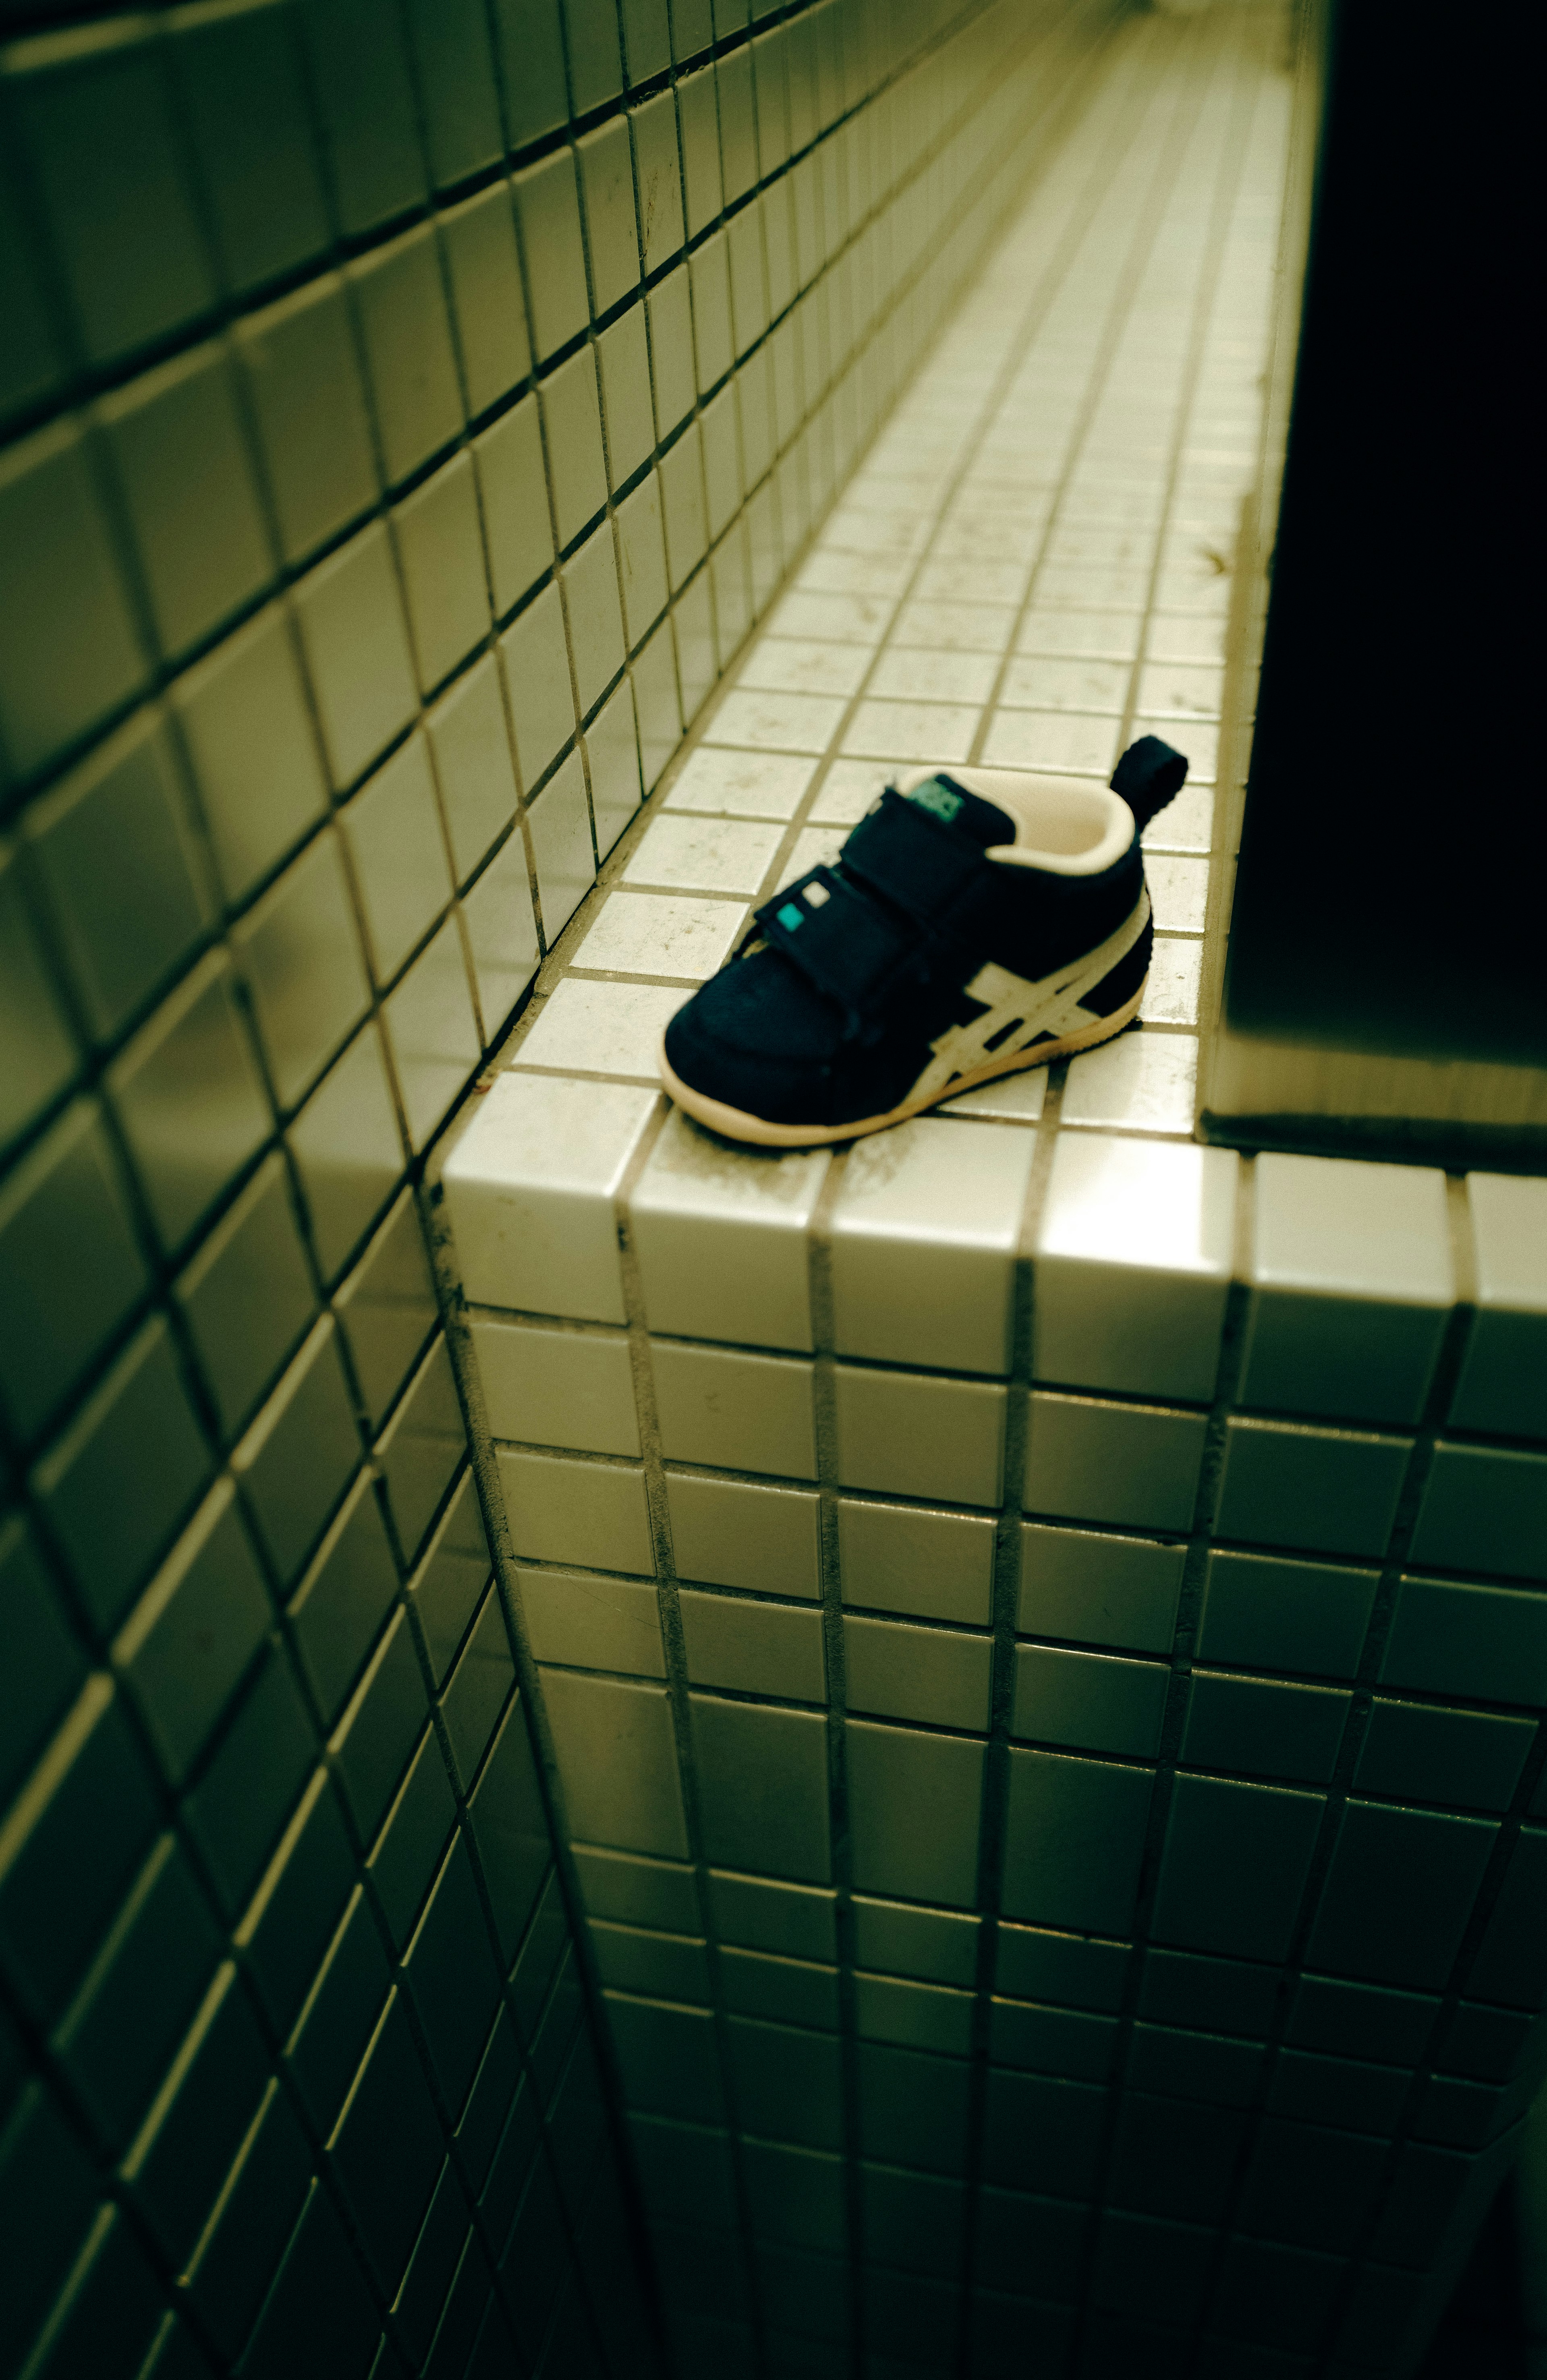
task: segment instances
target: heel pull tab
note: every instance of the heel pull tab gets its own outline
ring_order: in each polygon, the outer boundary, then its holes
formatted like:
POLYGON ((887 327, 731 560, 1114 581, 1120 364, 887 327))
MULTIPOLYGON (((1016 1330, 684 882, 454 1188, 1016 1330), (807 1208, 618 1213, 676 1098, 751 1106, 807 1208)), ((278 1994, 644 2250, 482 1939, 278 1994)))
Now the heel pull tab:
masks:
POLYGON ((1139 739, 1124 752, 1110 781, 1110 787, 1129 806, 1140 831, 1173 799, 1186 780, 1189 760, 1157 736, 1148 735, 1139 739))

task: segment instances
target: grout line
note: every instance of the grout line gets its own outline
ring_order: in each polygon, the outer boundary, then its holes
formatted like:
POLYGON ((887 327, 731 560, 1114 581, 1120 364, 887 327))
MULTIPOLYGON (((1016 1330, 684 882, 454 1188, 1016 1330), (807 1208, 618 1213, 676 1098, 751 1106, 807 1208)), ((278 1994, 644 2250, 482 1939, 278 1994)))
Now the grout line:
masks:
POLYGON ((644 1291, 633 1239, 630 1205, 632 1195, 668 1120, 670 1103, 658 1095, 652 1118, 636 1143, 616 1194, 615 1209, 620 1268, 652 1543, 667 1700, 671 1717, 689 1856, 711 1985, 711 2007, 740 2235, 754 2312, 754 2336, 761 2340, 761 2329, 755 2317, 760 2289, 749 2186, 745 2171, 726 2000, 720 1975, 720 1942, 710 1878, 692 1730, 688 1669, 663 1458, 644 1291))
MULTIPOLYGON (((653 2345, 664 2355, 664 2329, 643 2214, 643 2197, 624 2116, 627 2102, 622 2075, 606 2022, 601 1976, 585 1923, 584 1901, 566 1823, 563 1781, 525 1615, 518 1566, 498 1473, 498 1458, 484 1412, 481 1381, 444 1203, 438 1195, 425 1204, 424 1229, 460 1406, 465 1416, 470 1463, 524 1718, 520 1720, 530 1752, 570 1943, 577 1961, 590 2039, 604 2081, 605 2124, 623 2187, 626 2224, 653 2345)), ((470 1826, 462 1828, 486 1904, 488 1892, 470 1826)), ((503 2007, 510 2008, 511 1973, 498 1951, 503 2007)), ((518 2025, 518 2034, 526 2066, 525 2031, 518 2025)), ((576 2272, 583 2269, 578 2253, 571 2252, 576 2272)), ((518 1723, 514 1709, 505 1724, 518 1723)))
POLYGON ((973 2254, 981 2202, 988 2107, 992 2013, 1007 1839, 1022 1546, 1022 1524, 1032 1379, 1036 1244, 1050 1184, 1066 1061, 1053 1069, 1018 1228, 1012 1283, 1012 1354, 1005 1416, 1004 1502, 996 1524, 993 1563, 990 1727, 981 1791, 979 1863, 975 1903, 980 1917, 969 2056, 968 2122, 963 2202, 964 2236, 956 2359, 959 2380, 971 2380, 973 2254))
POLYGON ((828 1163, 808 1228, 807 1251, 813 1353, 812 1392, 818 1480, 819 1560, 827 1710, 828 1813, 837 1953, 845 2210, 847 2237, 847 2281, 850 2324, 850 2367, 855 2380, 863 2380, 866 2322, 862 2282, 864 2219, 860 2167, 862 2130, 853 1906, 853 1852, 847 1766, 847 1687, 838 1503, 841 1484, 836 1408, 834 1311, 832 1271, 832 1220, 847 1175, 849 1149, 840 1146, 828 1163))

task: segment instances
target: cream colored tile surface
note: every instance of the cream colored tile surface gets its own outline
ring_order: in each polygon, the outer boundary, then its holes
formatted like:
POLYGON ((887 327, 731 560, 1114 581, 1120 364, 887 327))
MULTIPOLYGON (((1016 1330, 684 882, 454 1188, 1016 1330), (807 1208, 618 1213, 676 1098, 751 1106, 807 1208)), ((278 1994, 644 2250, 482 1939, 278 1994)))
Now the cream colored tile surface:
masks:
POLYGON ((666 808, 771 820, 789 819, 796 812, 814 773, 815 762, 800 756, 771 752, 747 752, 705 746, 691 755, 666 796, 666 808))
POLYGON ((1198 1045, 1193 1036, 1163 1036, 1147 1030, 1127 1035, 1072 1060, 1061 1111, 1063 1122, 1131 1131, 1191 1134, 1198 1045))
POLYGON ((719 969, 737 938, 747 911, 738 901, 717 902, 619 891, 605 903, 574 954, 574 966, 582 971, 646 975, 699 982, 719 969))
POLYGON ((735 821, 703 821, 662 814, 654 819, 623 870, 623 882, 746 894, 755 893, 782 837, 778 826, 735 821))
POLYGON ((567 1073, 625 1075, 655 1081, 657 1045, 666 1022, 688 995, 685 990, 648 985, 601 982, 576 977, 559 983, 522 1045, 518 1063, 567 1073))

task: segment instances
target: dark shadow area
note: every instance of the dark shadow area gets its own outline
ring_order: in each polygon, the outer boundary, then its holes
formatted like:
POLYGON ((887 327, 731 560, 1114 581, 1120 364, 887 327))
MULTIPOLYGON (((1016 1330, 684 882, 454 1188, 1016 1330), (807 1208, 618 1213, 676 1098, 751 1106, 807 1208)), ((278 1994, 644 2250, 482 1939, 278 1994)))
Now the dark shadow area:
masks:
POLYGON ((1522 2303, 1515 2185, 1507 2180, 1495 2198, 1419 2375, 1419 2380, 1531 2380, 1522 2303))

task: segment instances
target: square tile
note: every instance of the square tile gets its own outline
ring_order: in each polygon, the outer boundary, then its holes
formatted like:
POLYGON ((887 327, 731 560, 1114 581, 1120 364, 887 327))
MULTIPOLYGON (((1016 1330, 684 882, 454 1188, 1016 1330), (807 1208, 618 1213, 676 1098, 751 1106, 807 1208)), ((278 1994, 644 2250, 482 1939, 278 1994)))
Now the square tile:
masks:
POLYGON ((832 1963, 837 1960, 834 1894, 818 1888, 711 1869, 709 1876, 709 1894, 715 1930, 723 1942, 784 1957, 832 1963))
POLYGON ((1529 1700, 1539 1703, 1547 1688, 1547 1605, 1540 1596, 1521 1591, 1407 1576, 1401 1582, 1381 1670, 1382 1683, 1438 1695, 1513 1704, 1524 1691, 1529 1700))
POLYGON ((819 755, 825 750, 840 722, 846 706, 841 698, 815 694, 733 690, 723 698, 705 734, 706 743, 763 750, 819 755))
POLYGON ((1163 1662, 1126 1659, 1108 1654, 1023 1645, 1017 1647, 1016 1693, 1012 1731, 1017 1737, 1067 1748, 1151 1759, 1156 1755, 1172 1671, 1163 1662))
POLYGON ((646 337, 646 309, 637 303, 599 335, 596 342, 611 487, 615 491, 630 479, 654 448, 655 433, 646 337))
POLYGON ((576 144, 588 233, 594 312, 603 316, 638 284, 640 272, 639 239, 627 124, 621 115, 576 144))
POLYGON ((680 1579, 815 1601, 821 1595, 817 1498, 813 1492, 731 1480, 700 1477, 668 1470, 665 1478, 676 1567, 680 1579))
POLYGON ((978 1517, 842 1499, 837 1507, 843 1598, 846 1604, 981 1627, 990 1624, 995 1539, 994 1524, 978 1517))
POLYGON ((800 832, 779 871, 775 889, 781 890, 803 877, 817 867, 834 865, 847 836, 843 830, 808 828, 800 832))
POLYGON ((774 1603, 758 1603, 682 1588, 678 1598, 684 1633, 688 1675, 691 1684, 821 1704, 826 1700, 822 1617, 817 1610, 792 1610, 774 1603))
POLYGON ((1414 1530, 1411 1557, 1419 1565, 1490 1572, 1516 1578, 1547 1579, 1547 1453, 1441 1443, 1436 1449, 1414 1530))
POLYGON ((1117 756, 1117 730, 1115 719, 1066 710, 1038 711, 997 709, 992 718, 983 749, 984 765, 1021 768, 1097 776, 1104 782, 1111 774, 1117 756))
POLYGON ((295 596, 333 783, 340 791, 351 784, 415 713, 416 689, 408 628, 385 527, 375 521, 299 583, 295 596), (360 666, 364 653, 371 654, 371 667, 360 666))
POLYGON ((803 1363, 654 1340, 651 1344, 661 1450, 667 1460, 806 1479, 816 1477, 811 1366, 803 1363))
POLYGON ((1153 1774, 1146 1768, 1018 1746, 1012 1749, 1004 1898, 1005 1913, 1047 1927, 1124 1938, 1130 1932, 1153 1774))
POLYGON ((1047 1090, 1048 1074, 1046 1066, 1032 1065, 1014 1074, 1005 1075, 944 1104, 939 1112, 944 1116, 986 1119, 1013 1123, 1035 1123, 1042 1113, 1047 1090))
POLYGON ((625 1338, 480 1318, 471 1329, 489 1429, 493 1438, 606 1454, 639 1456, 640 1444, 628 1347, 625 1338))
POLYGON ((822 1885, 830 1880, 825 1716, 821 1714, 726 1701, 694 1692, 689 1701, 705 1852, 713 1864, 822 1885))
POLYGON ((779 753, 755 753, 705 745, 690 755, 666 796, 666 808, 738 818, 788 820, 795 815, 814 771, 814 763, 806 757, 779 753))
POLYGON ((526 869, 526 847, 519 835, 513 835, 483 869, 483 876, 462 895, 462 913, 483 1024, 485 1048, 496 1041, 507 1018, 538 969, 538 922, 530 900, 530 880, 526 869))
POLYGON ((1169 613, 1159 607, 1150 614, 1147 639, 1147 666, 1157 662, 1208 663, 1224 666, 1225 623, 1217 616, 1169 613))
POLYGON ((1352 1696, 1322 1687, 1197 1670, 1191 1682, 1180 1757, 1191 1767, 1237 1772, 1247 1776, 1325 1784, 1330 1780, 1339 1754, 1352 1696))
POLYGON ((974 602, 923 599, 908 601, 898 614, 893 638, 894 644, 941 652, 953 651, 997 656, 1003 652, 1015 627, 1018 611, 1014 603, 974 602))
POLYGON ((614 513, 620 553, 619 582, 630 645, 637 644, 665 608, 669 596, 660 477, 653 473, 647 475, 614 513))
POLYGON ((851 1718, 845 1728, 848 1764, 855 1887, 865 1893, 970 1909, 975 1898, 981 1787, 985 1747, 981 1741, 926 1733, 851 1718))
POLYGON ((598 858, 605 860, 639 810, 643 795, 638 722, 633 689, 624 677, 592 720, 583 739, 590 776, 593 833, 598 858))
POLYGON ((1017 1628, 1024 1635, 1158 1654, 1170 1652, 1185 1563, 1185 1547, 1029 1523, 1021 1524, 1022 1555, 1017 1628))
POLYGON ((471 448, 481 493, 496 613, 506 615, 554 561, 554 544, 537 400, 530 395, 473 442, 471 448))
POLYGON ((569 1074, 623 1075, 648 1083, 658 1082, 658 1050, 665 1024, 690 994, 678 988, 569 978, 557 984, 516 1054, 517 1066, 542 1067, 569 1074))
POLYGON ((1153 1928, 1158 1942, 1236 1958, 1271 1961, 1283 1959, 1288 1946, 1322 1815, 1322 1795, 1210 1778, 1185 1775, 1177 1779, 1161 1866, 1153 1928), (1226 1894, 1219 1889, 1221 1875, 1230 1876, 1233 1889, 1226 1894))
POLYGON ((528 824, 546 945, 550 950, 595 879, 596 863, 583 765, 579 753, 572 753, 529 808, 528 824))
POLYGON ((842 748, 845 754, 873 757, 889 761, 964 762, 968 759, 980 715, 978 707, 920 701, 887 701, 866 699, 860 703, 844 737, 842 748))
POLYGON ((1017 653, 1130 662, 1137 654, 1145 620, 1141 610, 1071 611, 1038 603, 1027 609, 1015 641, 1017 653))
POLYGON ((830 1160, 825 1150, 770 1154, 728 1148, 674 1109, 634 1191, 630 1219, 651 1329, 663 1333, 802 1350, 811 1346, 808 1239, 810 1220, 830 1160))
POLYGON ((989 1635, 969 1635, 944 1629, 909 1627, 892 1621, 846 1616, 843 1629, 848 1707, 856 1712, 981 1733, 987 1730, 993 1645, 989 1635))
POLYGON ((669 438, 695 402, 696 390, 688 270, 681 264, 652 288, 647 301, 652 365, 652 376, 658 436, 663 442, 669 438))
POLYGON ((625 1320, 614 1201, 638 1140, 655 1108, 652 1090, 504 1073, 470 1108, 469 1122, 446 1160, 443 1178, 464 1293, 474 1303, 620 1323, 625 1320))
POLYGON ((458 882, 464 882, 514 818, 518 802, 495 657, 487 655, 462 675, 425 719, 458 882))
POLYGON ((1004 706, 1030 709, 1042 713, 1066 710, 1077 712, 1121 715, 1126 706, 1131 672, 1127 662, 1090 658, 1016 657, 1008 666, 999 698, 1004 706))
POLYGON ((761 637, 737 673, 737 685, 742 690, 797 692, 849 698, 857 691, 868 666, 868 646, 770 634, 761 637))
POLYGON ((518 1573, 518 1595, 533 1658, 541 1664, 625 1672, 644 1677, 664 1677, 665 1667, 655 1587, 651 1582, 571 1573, 523 1565, 518 1573))
POLYGON ((481 1046, 462 941, 455 917, 448 917, 384 1003, 383 1022, 413 1149, 421 1150, 437 1131, 479 1062, 481 1046))
POLYGON ((341 823, 359 889, 372 971, 379 986, 388 983, 447 903, 452 890, 426 739, 417 733, 392 756, 343 810, 341 823))
POLYGON ((623 668, 626 639, 619 596, 618 564, 612 533, 604 519, 562 568, 561 578, 567 613, 570 651, 575 670, 580 713, 589 716, 623 668))
POLYGON ((1503 1812, 1509 1807, 1535 1732, 1535 1719, 1431 1708, 1376 1697, 1353 1782, 1357 1791, 1389 1800, 1434 1803, 1460 1808, 1503 1812))
POLYGON ((1028 563, 953 558, 925 562, 912 589, 915 601, 1017 606, 1026 586, 1028 563))
POLYGON ((1207 855, 1212 844, 1216 797, 1214 786, 1205 783, 1187 785, 1143 831, 1143 844, 1146 856, 1165 854, 1207 855))
POLYGON ((1151 1134, 1190 1135, 1193 1125, 1198 1042, 1194 1036, 1127 1030, 1108 1042, 1071 1060, 1059 1119, 1066 1123, 1151 1134))
POLYGON ((921 1118, 854 1145, 832 1214, 832 1273, 836 1351, 841 1354, 990 1373, 1007 1372, 1015 1255, 1035 1147, 1033 1137, 993 1126, 921 1118))
POLYGON ((855 824, 866 813, 884 788, 889 772, 883 763, 838 759, 829 764, 808 813, 812 823, 855 824))
POLYGON ((1452 1426, 1500 1435, 1547 1438, 1547 1184, 1522 1177, 1477 1174, 1468 1176, 1467 1189, 1476 1269, 1477 1307, 1451 1409, 1452 1426))
POLYGON ((1378 1558, 1384 1554, 1411 1449, 1408 1441, 1346 1431, 1318 1430, 1232 1416, 1227 1426, 1225 1454, 1215 1527, 1220 1536, 1273 1547, 1301 1548, 1308 1551, 1378 1558))
POLYGON ((708 549, 708 530, 701 459, 701 436, 697 419, 689 422, 680 438, 662 455, 659 465, 666 549, 673 591, 682 589, 708 549))
POLYGON ((784 638, 836 644, 851 644, 871 650, 879 643, 895 606, 886 597, 861 593, 826 593, 793 589, 782 596, 766 622, 768 639, 784 638))
POLYGON ((623 880, 628 884, 752 895, 758 892, 782 840, 783 829, 776 825, 662 815, 654 819, 624 870, 623 880))
POLYGON ((1024 1499, 1025 1510, 1061 1517, 1186 1533, 1191 1524, 1206 1425, 1203 1415, 1126 1403, 1106 1403, 1036 1391, 1032 1395, 1024 1499))
POLYGON ((654 1561, 642 1474, 637 1466, 501 1449, 498 1457, 498 1474, 510 1529, 512 1548, 519 1560, 651 1576, 654 1561))
POLYGON ((990 698, 999 665, 994 653, 948 650, 932 650, 902 646, 895 640, 877 662, 869 690, 871 695, 890 700, 980 706, 990 698))
POLYGON ((596 1845, 685 1860, 688 1845, 669 1707, 664 1689, 551 1669, 543 1672, 542 1686, 571 1829, 582 1840, 596 1845))
MULTIPOLYGON (((60 925, 74 985, 94 1036, 111 1041, 154 989, 185 965, 210 923, 210 904, 166 728, 143 713, 30 809, 28 842, 60 925)), ((318 761, 306 754, 314 779, 318 761)))
POLYGON ((860 1973, 855 1976, 856 2029, 860 2038, 965 2057, 970 2046, 972 2000, 967 1993, 916 1981, 860 1973))
POLYGON ((1209 872, 1207 861, 1201 858, 1146 853, 1146 870, 1157 932, 1202 932, 1205 926, 1209 872))
MULTIPOLYGON (((786 2022, 831 2034, 838 2031, 839 2005, 836 1969, 728 1947, 720 1953, 719 1969, 727 2009, 738 2014, 786 2022)), ((827 2267, 835 2279, 838 2266, 827 2267)))
POLYGON ((1352 1678, 1358 1667, 1378 1582, 1378 1572, 1213 1549, 1209 1556, 1198 1649, 1203 1659, 1234 1667, 1352 1678))
POLYGON ((1432 1169, 1269 1153, 1257 1160, 1249 1298, 1240 1398, 1248 1406, 1411 1425, 1420 1415, 1455 1292, 1443 1175, 1432 1169))
POLYGON ((530 794, 574 734, 576 722, 561 597, 557 584, 545 586, 499 639, 513 723, 517 756, 525 789, 530 794))
POLYGON ((1166 660, 1147 662, 1140 674, 1138 709, 1154 718, 1216 720, 1220 713, 1224 676, 1223 664, 1166 660))
POLYGON ((1238 1160, 1233 1152, 1092 1135, 1059 1136, 1038 1233, 1033 1312, 1033 1374, 1038 1379, 1206 1402, 1212 1397, 1232 1258, 1238 1160))
POLYGON ((646 975, 698 983, 718 971, 738 938, 746 913, 741 904, 616 891, 606 899, 573 957, 572 965, 583 971, 646 975))
POLYGON ((857 1966, 882 1974, 902 1974, 920 1980, 970 1988, 977 1975, 979 1921, 959 1913, 911 1908, 906 1904, 856 1896, 853 1904, 857 1966))
POLYGON ((514 178, 514 189, 527 252, 534 346, 541 362, 586 327, 589 310, 583 240, 573 152, 566 146, 514 178))
POLYGON ((1005 1391, 997 1386, 839 1366, 834 1376, 838 1440, 838 1475, 840 1485, 932 1500, 997 1508, 1003 1490, 1003 1436, 1005 1391))

